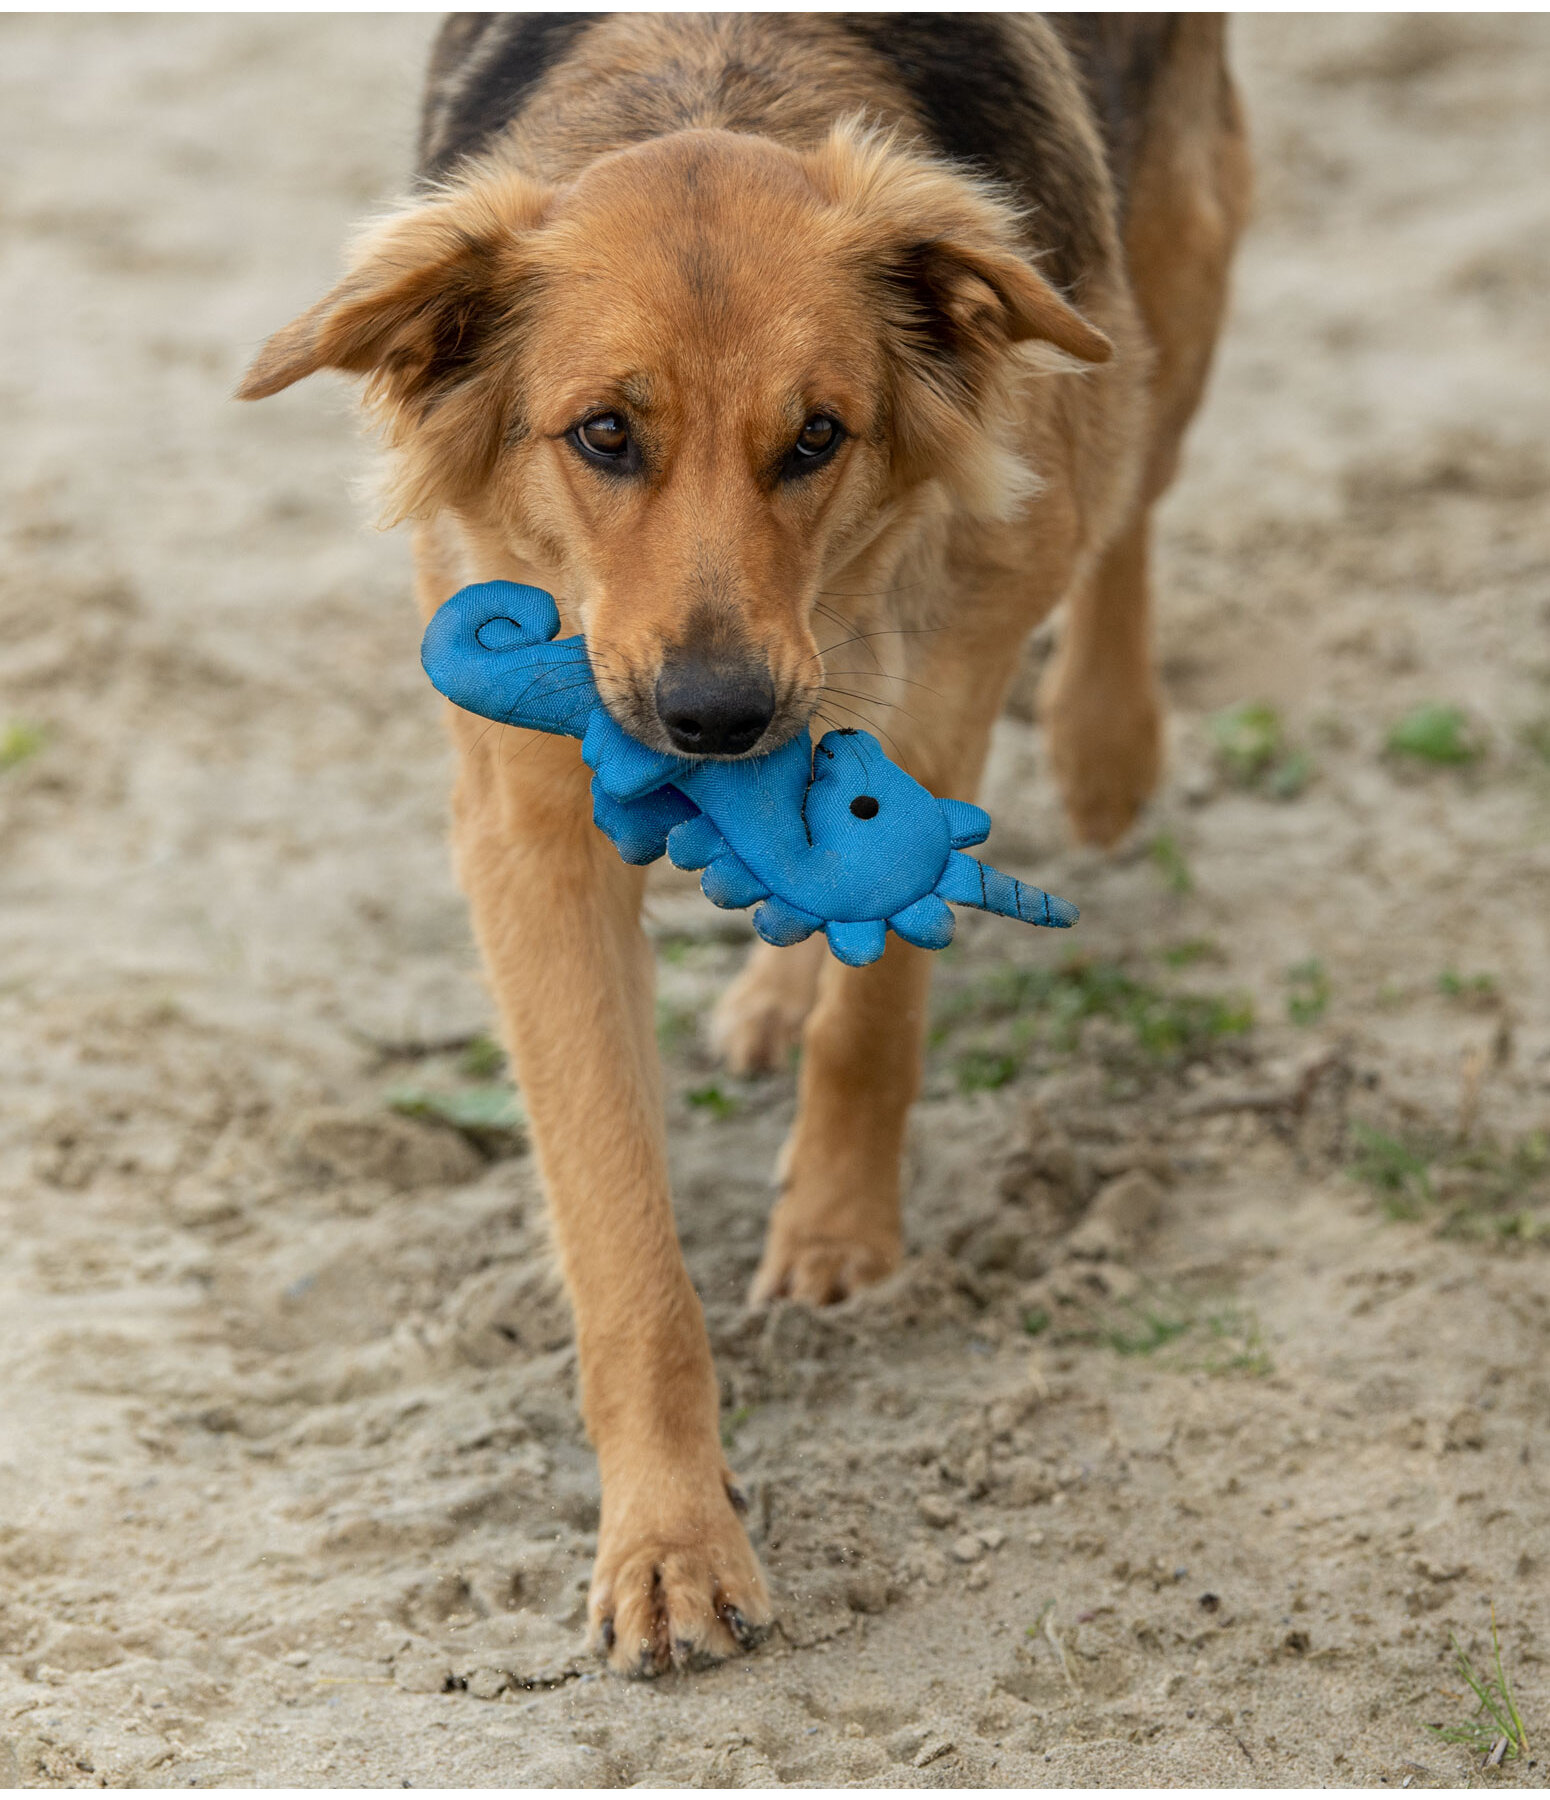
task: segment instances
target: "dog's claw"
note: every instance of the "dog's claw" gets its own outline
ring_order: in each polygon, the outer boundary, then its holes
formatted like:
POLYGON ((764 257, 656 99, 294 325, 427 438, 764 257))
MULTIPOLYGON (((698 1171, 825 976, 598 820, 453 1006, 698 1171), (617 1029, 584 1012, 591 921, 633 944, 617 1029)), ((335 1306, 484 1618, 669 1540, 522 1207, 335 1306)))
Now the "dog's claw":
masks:
POLYGON ((746 1651, 752 1649, 763 1637, 767 1628, 758 1628, 751 1625, 736 1606, 728 1604, 719 1609, 719 1615, 741 1649, 746 1651))

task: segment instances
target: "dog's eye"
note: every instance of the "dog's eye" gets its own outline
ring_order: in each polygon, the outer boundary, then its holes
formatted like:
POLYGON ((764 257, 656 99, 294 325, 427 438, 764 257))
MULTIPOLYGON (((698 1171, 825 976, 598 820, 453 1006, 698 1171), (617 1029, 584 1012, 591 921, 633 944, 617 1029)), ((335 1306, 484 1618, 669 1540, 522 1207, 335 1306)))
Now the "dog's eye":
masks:
POLYGON ((879 804, 875 797, 868 795, 859 795, 850 802, 850 810, 855 817, 864 820, 869 820, 877 816, 879 810, 879 804))
POLYGON ((824 415, 815 415, 806 422, 798 439, 796 447, 799 453, 806 456, 817 456, 832 447, 839 429, 835 421, 824 415))
POLYGON ((808 473, 829 459, 844 437, 844 431, 839 422, 827 415, 815 414, 806 421, 781 471, 787 478, 808 473))
POLYGON ((630 447, 629 433, 623 419, 615 413, 602 413, 589 418, 576 428, 575 435, 582 448, 596 456, 611 459, 621 459, 628 455, 630 447))

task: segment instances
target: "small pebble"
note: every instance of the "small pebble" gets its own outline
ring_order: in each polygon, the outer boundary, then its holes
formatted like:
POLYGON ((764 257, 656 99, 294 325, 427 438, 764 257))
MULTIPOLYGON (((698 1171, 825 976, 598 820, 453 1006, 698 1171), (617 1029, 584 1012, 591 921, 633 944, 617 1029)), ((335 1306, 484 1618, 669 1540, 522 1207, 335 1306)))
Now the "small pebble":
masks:
POLYGON ((300 1668, 306 1667, 310 1661, 310 1654, 304 1650, 293 1650, 282 1655, 280 1660, 293 1667, 300 1668))
POLYGON ((985 1554, 985 1546, 977 1535, 967 1533, 953 1540, 951 1548, 952 1557, 960 1563, 970 1564, 975 1562, 985 1554))
POLYGON ((958 1509, 947 1497, 939 1494, 927 1493, 918 1497, 916 1504, 917 1512, 924 1522, 936 1528, 946 1528, 957 1522, 958 1509))

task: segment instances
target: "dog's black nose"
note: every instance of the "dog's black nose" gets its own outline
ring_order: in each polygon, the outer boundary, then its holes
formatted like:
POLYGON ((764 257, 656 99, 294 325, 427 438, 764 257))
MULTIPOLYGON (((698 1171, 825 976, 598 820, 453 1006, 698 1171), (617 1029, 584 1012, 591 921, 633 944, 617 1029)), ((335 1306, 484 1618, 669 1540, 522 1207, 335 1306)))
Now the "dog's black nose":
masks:
POLYGON ((655 700, 659 717, 675 748, 688 755, 737 756, 754 748, 773 718, 775 707, 773 687, 767 670, 745 662, 705 662, 696 658, 669 657, 656 686, 655 700))

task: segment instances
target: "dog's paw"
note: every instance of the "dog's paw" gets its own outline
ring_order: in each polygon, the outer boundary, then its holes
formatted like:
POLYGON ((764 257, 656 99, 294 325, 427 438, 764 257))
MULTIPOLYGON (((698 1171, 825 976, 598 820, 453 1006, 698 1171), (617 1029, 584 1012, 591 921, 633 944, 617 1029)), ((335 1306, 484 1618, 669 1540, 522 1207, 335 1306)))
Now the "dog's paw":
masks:
POLYGON ((859 1290, 880 1282, 898 1267, 901 1253, 897 1243, 880 1244, 832 1237, 808 1236, 774 1224, 759 1267, 748 1296, 753 1306, 784 1298, 816 1306, 835 1304, 859 1290))
POLYGON ((800 1038, 813 1002, 825 942, 820 935, 805 943, 779 950, 759 945, 713 1009, 708 1031, 711 1047, 735 1076, 777 1071, 785 1067, 800 1038))
POLYGON ((1162 714, 1155 697, 1144 690, 1128 698, 1128 705, 1115 705, 1110 696, 1073 696, 1059 686, 1048 687, 1041 711, 1048 735, 1052 765, 1073 833, 1081 842, 1109 849, 1124 835, 1156 788, 1162 767, 1162 714))
POLYGON ((700 1515, 676 1516, 669 1525, 642 1517, 639 1508, 623 1507, 601 1535, 589 1600, 590 1644, 615 1673, 641 1678, 700 1668, 752 1649, 768 1631, 774 1617, 757 1559, 735 1512, 742 1498, 728 1476, 700 1515))

